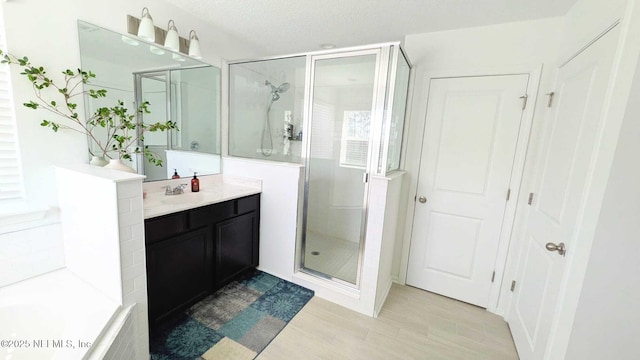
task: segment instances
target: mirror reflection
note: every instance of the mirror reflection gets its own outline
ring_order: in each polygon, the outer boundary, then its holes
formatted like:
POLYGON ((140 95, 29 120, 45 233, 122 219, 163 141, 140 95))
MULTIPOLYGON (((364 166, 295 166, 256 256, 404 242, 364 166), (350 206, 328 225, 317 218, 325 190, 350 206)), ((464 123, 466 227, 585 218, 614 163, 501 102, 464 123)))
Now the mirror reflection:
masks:
MULTIPOLYGON (((85 90, 107 89, 107 97, 95 99, 85 96, 85 111, 90 114, 100 107, 111 106, 121 99, 130 110, 138 109, 137 105, 147 101, 150 112, 142 115, 145 123, 170 120, 177 124, 178 131, 160 132, 145 132, 143 145, 148 147, 162 162, 162 167, 151 164, 141 156, 134 157, 130 165, 147 176, 146 181, 169 179, 176 171, 182 178, 192 176, 194 171, 201 175, 220 173, 220 69, 193 59, 183 54, 175 53, 156 45, 146 43, 131 35, 123 35, 79 20, 78 24, 82 69, 96 74, 89 84, 85 84, 85 90)), ((90 140, 90 149, 95 146, 90 140)))

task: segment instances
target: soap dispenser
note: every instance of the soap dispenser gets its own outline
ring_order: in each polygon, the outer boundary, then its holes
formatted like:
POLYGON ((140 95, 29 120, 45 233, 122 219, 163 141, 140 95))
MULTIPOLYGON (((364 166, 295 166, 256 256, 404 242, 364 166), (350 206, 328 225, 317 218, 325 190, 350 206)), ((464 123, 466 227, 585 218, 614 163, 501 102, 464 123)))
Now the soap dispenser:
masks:
POLYGON ((172 175, 172 179, 179 179, 180 177, 181 176, 177 173, 177 169, 174 169, 174 174, 172 175))
POLYGON ((191 191, 194 192, 199 192, 199 180, 196 175, 196 172, 194 172, 194 175, 192 179, 191 180, 191 191))

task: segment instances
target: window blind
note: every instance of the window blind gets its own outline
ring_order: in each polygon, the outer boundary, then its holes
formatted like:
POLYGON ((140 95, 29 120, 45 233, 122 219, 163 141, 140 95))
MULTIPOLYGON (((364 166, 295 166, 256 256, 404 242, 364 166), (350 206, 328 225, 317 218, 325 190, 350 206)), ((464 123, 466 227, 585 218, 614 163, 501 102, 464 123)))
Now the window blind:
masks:
POLYGON ((345 111, 343 120, 341 144, 340 161, 340 166, 365 169, 367 164, 370 126, 371 120, 371 111, 345 111))
MULTIPOLYGON (((9 65, 5 64, 0 64, 0 200, 19 198, 23 196, 22 187, 22 180, 16 132, 15 114, 13 106, 13 100, 9 65)), ((0 9, 0 48, 6 52, 7 46, 3 14, 0 9)))

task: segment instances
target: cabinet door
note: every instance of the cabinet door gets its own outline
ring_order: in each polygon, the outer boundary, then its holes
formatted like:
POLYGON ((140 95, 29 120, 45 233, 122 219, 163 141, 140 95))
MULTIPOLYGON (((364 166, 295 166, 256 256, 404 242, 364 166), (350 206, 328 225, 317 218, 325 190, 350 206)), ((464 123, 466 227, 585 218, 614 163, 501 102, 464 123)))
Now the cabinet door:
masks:
POLYGON ((211 236, 209 228, 203 228, 147 246, 147 261, 149 312, 150 324, 154 324, 170 313, 194 302, 212 290, 212 251, 211 236))
POLYGON ((258 265, 258 217, 256 212, 250 212, 218 223, 214 226, 214 230, 216 249, 216 269, 215 273, 216 277, 216 287, 222 286, 244 271, 258 265))

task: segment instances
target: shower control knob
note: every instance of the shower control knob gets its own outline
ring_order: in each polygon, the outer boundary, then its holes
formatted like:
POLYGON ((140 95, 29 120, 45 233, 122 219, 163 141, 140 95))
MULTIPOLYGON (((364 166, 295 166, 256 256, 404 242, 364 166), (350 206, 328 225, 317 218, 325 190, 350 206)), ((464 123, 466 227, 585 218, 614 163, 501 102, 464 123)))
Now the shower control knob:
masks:
POLYGON ((427 198, 423 196, 420 196, 418 199, 419 202, 421 203, 425 203, 427 202, 427 198))

